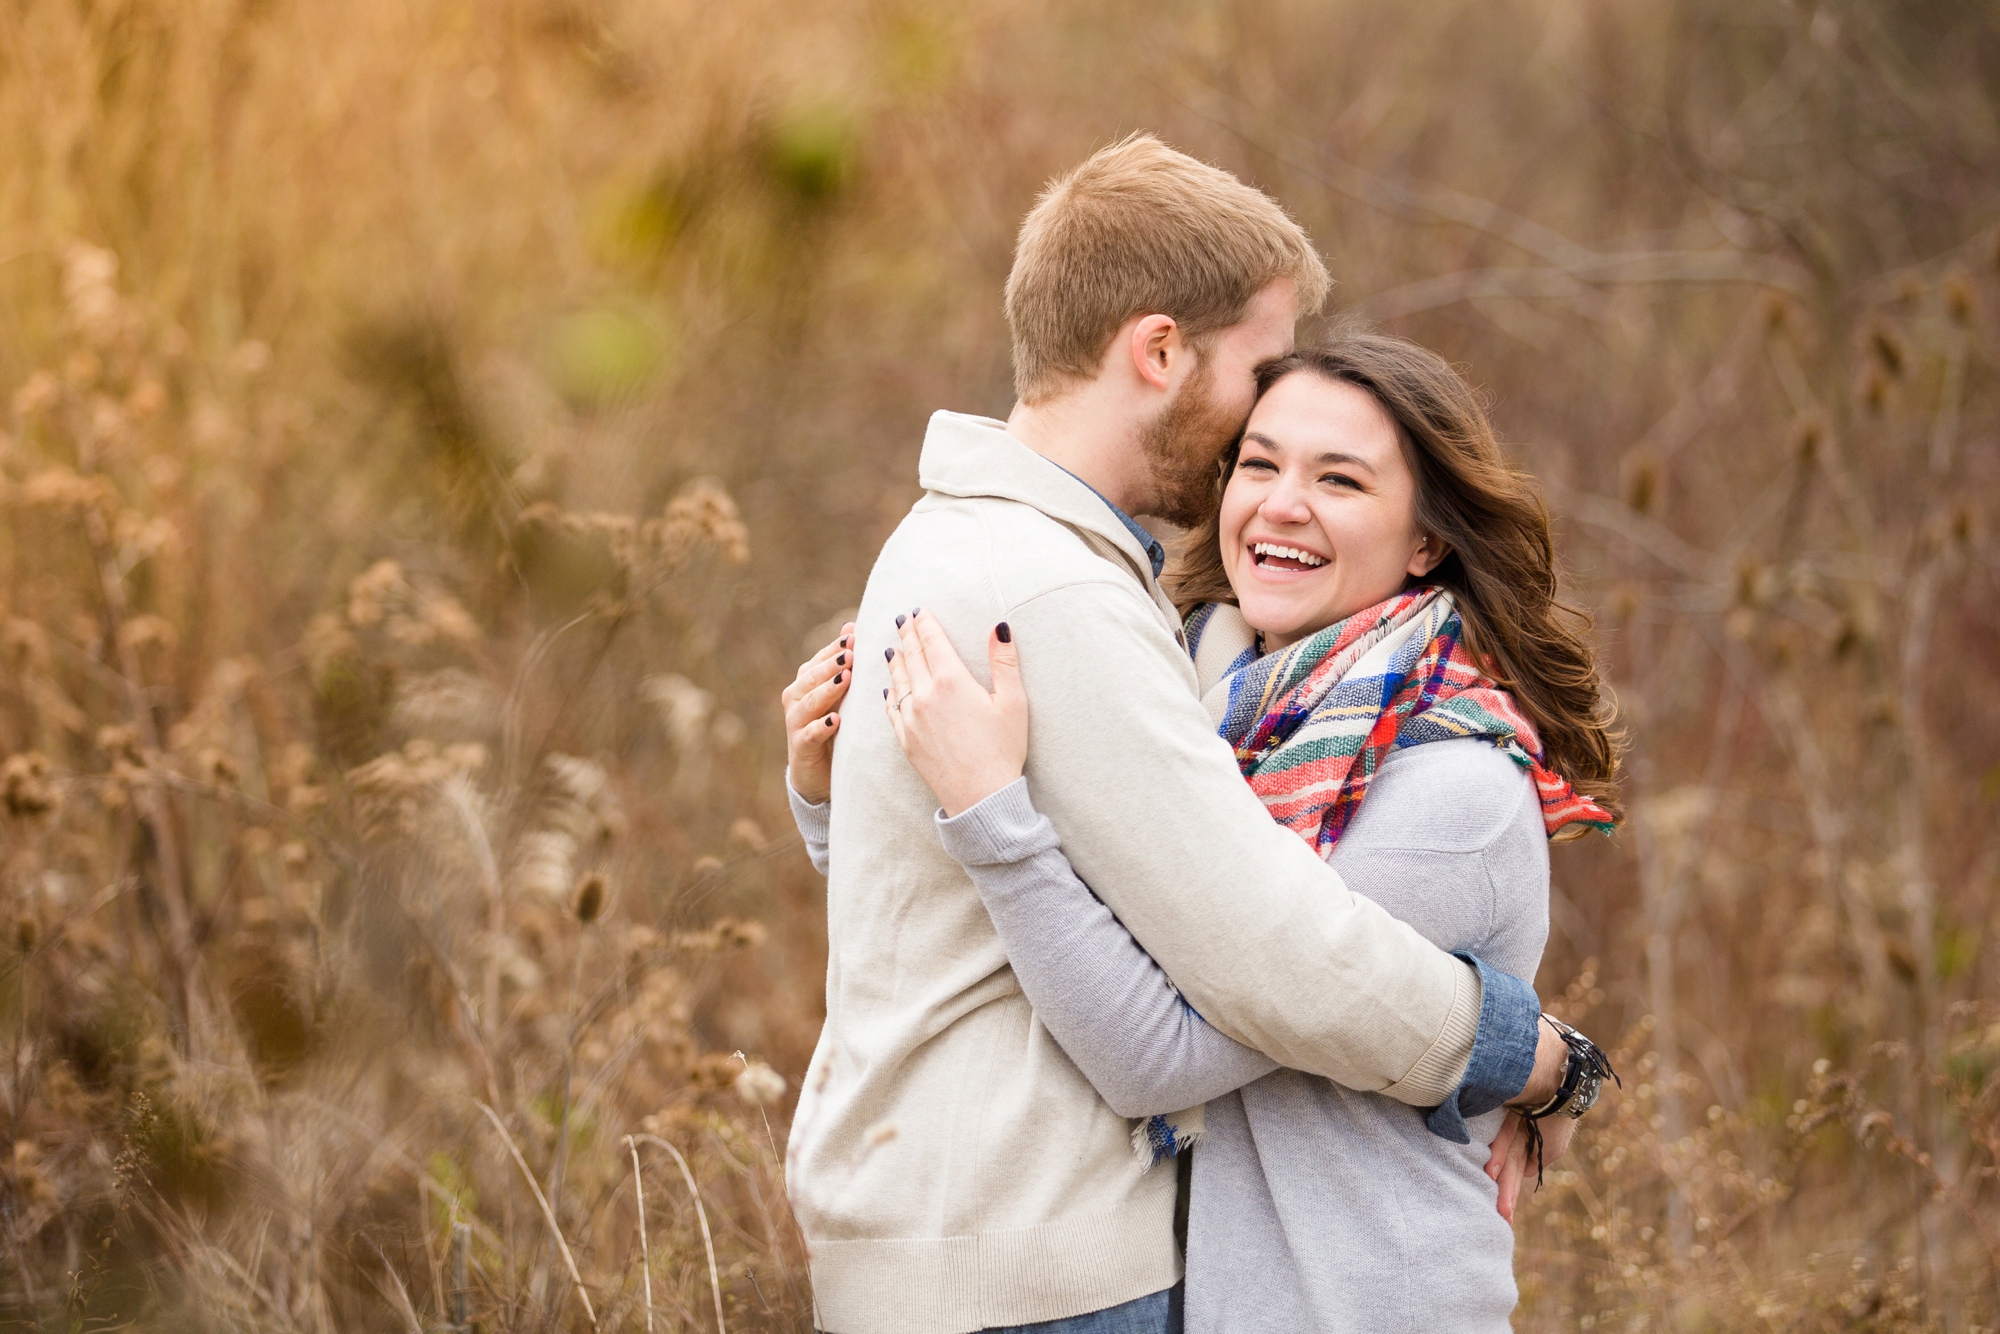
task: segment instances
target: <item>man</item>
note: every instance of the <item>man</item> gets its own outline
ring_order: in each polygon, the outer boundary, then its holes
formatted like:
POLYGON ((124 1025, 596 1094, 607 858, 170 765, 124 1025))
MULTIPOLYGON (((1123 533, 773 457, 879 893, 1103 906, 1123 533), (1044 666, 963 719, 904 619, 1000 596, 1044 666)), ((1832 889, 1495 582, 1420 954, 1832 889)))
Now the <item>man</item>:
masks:
MULTIPOLYGON (((1046 192, 1023 226, 1007 291, 1019 403, 1005 423, 938 412, 919 465, 926 494, 883 547, 856 619, 854 699, 873 702, 886 683, 892 621, 920 606, 937 614, 967 662, 983 664, 987 630, 1006 620, 1018 636, 1032 724, 1027 777, 1075 867, 1210 1023, 1287 1065, 1428 1108, 1435 1131, 1464 1143, 1463 1116, 1554 1091, 1562 1050, 1523 983, 1450 957, 1346 887, 1312 849, 1265 814, 1201 707, 1175 609, 1157 585, 1165 554, 1130 513, 1190 523, 1209 501, 1217 458, 1249 415, 1256 365, 1291 349, 1297 315, 1321 304, 1329 278, 1302 230, 1266 196, 1143 135, 1099 153, 1046 192)), ((1172 1230, 1176 1179, 1134 1157, 1128 1131, 1033 1017, 972 883, 938 843, 933 796, 906 762, 881 710, 847 710, 832 770, 827 1021, 802 1090, 788 1152, 788 1190, 809 1243, 819 1327, 834 1334, 955 1334, 1048 1322, 1048 1334, 1167 1329, 1167 1293, 1181 1272, 1172 1230)), ((802 824, 830 817, 794 798, 802 824)))

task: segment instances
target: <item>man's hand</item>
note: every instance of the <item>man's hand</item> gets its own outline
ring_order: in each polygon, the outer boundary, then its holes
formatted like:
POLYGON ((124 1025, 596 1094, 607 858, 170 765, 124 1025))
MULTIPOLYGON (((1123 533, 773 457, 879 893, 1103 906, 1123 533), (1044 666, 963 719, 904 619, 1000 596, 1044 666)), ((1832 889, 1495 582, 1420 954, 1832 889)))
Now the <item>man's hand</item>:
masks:
POLYGON ((1519 1112, 1509 1111, 1492 1146, 1486 1173, 1498 1186, 1497 1209, 1503 1218, 1513 1222, 1521 1186, 1529 1170, 1540 1170, 1558 1161, 1567 1151, 1579 1124, 1577 1119, 1564 1115, 1551 1116, 1541 1121, 1543 1151, 1541 1163, 1530 1162, 1527 1145, 1526 1120, 1519 1112))
POLYGON ((843 626, 840 635, 799 668, 796 678, 781 694, 787 741, 788 779, 794 791, 810 804, 820 805, 829 799, 832 746, 841 719, 836 710, 852 685, 853 623, 843 626))
POLYGON ((1004 621, 989 634, 988 651, 993 687, 990 693, 971 676, 933 616, 919 611, 898 619, 899 648, 890 650, 889 665, 893 684, 884 697, 884 706, 901 747, 949 817, 957 815, 1022 776, 1027 751, 1029 709, 1020 676, 1018 649, 1004 621))

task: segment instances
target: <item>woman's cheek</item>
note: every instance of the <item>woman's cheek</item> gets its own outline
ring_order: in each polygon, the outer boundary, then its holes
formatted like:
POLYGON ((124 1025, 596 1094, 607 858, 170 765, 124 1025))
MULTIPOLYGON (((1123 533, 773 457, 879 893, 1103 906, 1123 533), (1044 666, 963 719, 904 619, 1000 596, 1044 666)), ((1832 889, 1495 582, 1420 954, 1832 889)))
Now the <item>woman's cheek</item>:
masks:
POLYGON ((1225 572, 1234 578, 1242 557, 1242 536, 1247 516, 1232 509, 1228 493, 1225 492, 1218 524, 1218 541, 1222 553, 1225 572))

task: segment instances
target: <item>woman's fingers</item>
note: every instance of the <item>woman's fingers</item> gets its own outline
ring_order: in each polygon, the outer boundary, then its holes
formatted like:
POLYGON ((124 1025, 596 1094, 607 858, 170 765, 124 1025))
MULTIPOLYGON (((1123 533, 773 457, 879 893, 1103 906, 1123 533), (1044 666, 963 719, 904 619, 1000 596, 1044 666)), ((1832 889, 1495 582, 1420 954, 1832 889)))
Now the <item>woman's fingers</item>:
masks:
POLYGON ((854 627, 851 622, 842 627, 838 635, 815 653, 805 667, 817 667, 841 655, 849 649, 854 627))
POLYGON ((852 664, 853 627, 850 623, 842 632, 799 668, 794 681, 781 692, 781 699, 788 709, 795 702, 833 677, 847 670, 852 664))
POLYGON ((1498 1179, 1497 1208, 1501 1216, 1511 1223, 1514 1219, 1518 1197, 1527 1166, 1526 1135, 1516 1135, 1512 1140, 1498 1179))
POLYGON ((1523 1125, 1523 1118, 1517 1113, 1510 1111, 1506 1116, 1500 1129, 1491 1145, 1489 1159, 1484 1170, 1490 1179, 1498 1181, 1514 1139, 1523 1125))
POLYGON ((907 719, 900 708, 910 690, 907 671, 899 660, 903 656, 899 653, 891 657, 889 664, 890 685, 883 690, 883 705, 900 746, 908 754, 910 746, 907 719))
POLYGON ((795 731, 822 725, 825 718, 832 717, 852 686, 852 674, 844 671, 797 701, 787 711, 787 726, 795 731))
POLYGON ((787 728, 794 730, 815 721, 837 706, 852 685, 852 670, 844 665, 833 668, 832 676, 784 703, 787 728))
POLYGON ((893 687, 885 688, 883 695, 883 706, 900 747, 908 752, 908 740, 903 719, 895 706, 893 687))
POLYGON ((836 711, 829 711, 807 721, 793 729, 793 739, 790 747, 789 762, 795 763, 812 758, 831 745, 840 723, 840 714, 836 711))
POLYGON ((976 681, 967 669, 935 616, 920 612, 913 616, 904 628, 906 633, 913 634, 919 646, 913 657, 920 658, 932 681, 948 681, 976 686, 976 681))
POLYGON ((1020 674, 1019 652, 1010 624, 1001 621, 989 635, 988 654, 993 696, 997 704, 1004 709, 1018 708, 1025 709, 1026 697, 1020 674))
POLYGON ((890 656, 888 664, 890 679, 888 702, 893 707, 899 706, 906 696, 914 692, 908 654, 899 649, 890 656))
POLYGON ((933 671, 918 631, 918 619, 914 614, 897 617, 896 631, 899 643, 891 658, 892 670, 896 664, 896 659, 902 659, 912 689, 925 689, 932 683, 933 671))

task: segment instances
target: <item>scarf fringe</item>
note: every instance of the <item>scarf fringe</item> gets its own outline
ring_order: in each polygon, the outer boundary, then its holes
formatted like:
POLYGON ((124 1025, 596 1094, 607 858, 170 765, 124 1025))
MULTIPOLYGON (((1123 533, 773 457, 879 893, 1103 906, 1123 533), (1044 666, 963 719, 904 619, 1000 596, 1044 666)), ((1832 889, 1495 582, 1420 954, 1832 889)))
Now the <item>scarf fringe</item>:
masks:
POLYGON ((1148 1168, 1177 1157, 1181 1152, 1195 1147, 1203 1138, 1205 1130, 1205 1116, 1202 1108, 1198 1107, 1179 1112, 1132 1119, 1131 1142, 1136 1157, 1148 1168))

